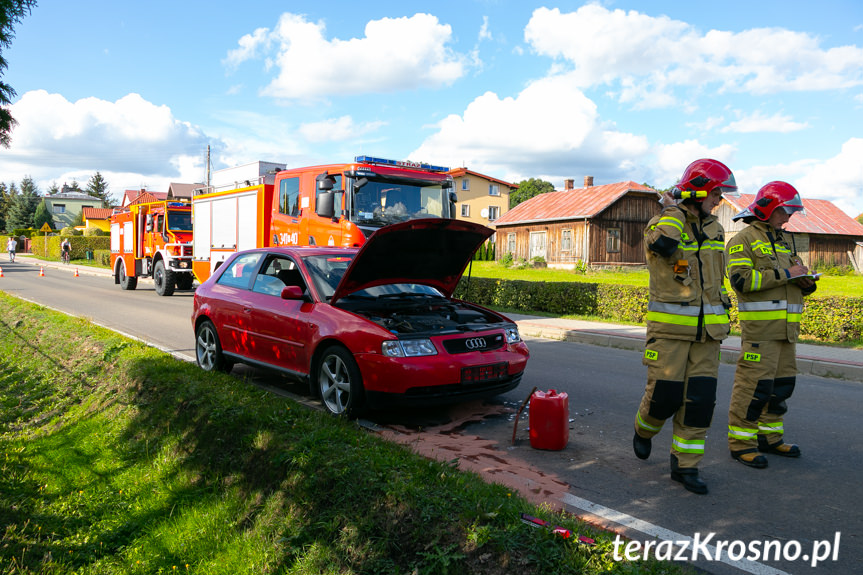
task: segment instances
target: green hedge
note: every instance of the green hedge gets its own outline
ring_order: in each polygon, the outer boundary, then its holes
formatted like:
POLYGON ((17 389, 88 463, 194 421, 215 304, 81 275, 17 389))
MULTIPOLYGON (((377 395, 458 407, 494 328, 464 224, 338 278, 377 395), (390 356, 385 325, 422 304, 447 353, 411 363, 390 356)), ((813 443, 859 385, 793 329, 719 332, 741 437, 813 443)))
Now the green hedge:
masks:
MULTIPOLYGON (((594 316, 613 321, 644 323, 647 310, 648 288, 622 285, 598 284, 582 282, 536 282, 472 277, 469 281, 465 278, 461 279, 454 296, 485 306, 530 312, 544 312, 559 315, 571 315, 594 316)), ((808 297, 805 301, 801 332, 823 342, 848 342, 863 340, 863 299, 847 297, 808 297)), ((732 307, 730 314, 732 327, 736 329, 738 325, 736 298, 731 292, 732 307)))
MULTIPOLYGON (((94 251, 94 260, 99 261, 97 254, 100 251, 106 251, 110 254, 110 236, 73 236, 69 238, 72 245, 71 259, 85 259, 86 255, 86 250, 90 249, 94 251)), ((42 235, 40 236, 33 236, 31 240, 31 249, 34 256, 51 260, 60 260, 60 246, 63 240, 64 236, 55 235, 46 237, 42 235), (47 256, 45 249, 47 239, 47 256)), ((109 262, 104 262, 106 266, 109 262)))

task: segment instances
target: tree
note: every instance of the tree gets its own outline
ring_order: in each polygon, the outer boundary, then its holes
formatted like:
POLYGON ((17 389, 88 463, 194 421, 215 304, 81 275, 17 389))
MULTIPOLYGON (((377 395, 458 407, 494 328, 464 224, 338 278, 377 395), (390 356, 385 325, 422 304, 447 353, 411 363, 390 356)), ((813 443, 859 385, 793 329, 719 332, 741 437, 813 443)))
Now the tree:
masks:
MULTIPOLYGON (((10 231, 14 229, 30 228, 34 226, 34 215, 39 202, 39 198, 38 191, 32 179, 28 176, 22 180, 20 193, 15 189, 13 199, 7 217, 7 227, 10 231)), ((14 189, 14 184, 11 185, 9 190, 14 189)))
POLYGON ((856 219, 859 223, 863 224, 863 213, 859 214, 856 219))
MULTIPOLYGON (((2 76, 8 64, 2 53, 2 49, 9 47, 14 36, 14 24, 19 23, 24 16, 30 13, 36 5, 36 0, 0 0, 0 76, 2 76)), ((4 82, 0 81, 0 146, 8 148, 11 141, 11 131, 16 123, 9 109, 16 94, 13 88, 4 82)))
POLYGON ((46 223, 53 228, 53 217, 47 206, 47 205, 44 199, 38 204, 34 214, 34 228, 39 229, 46 223))
POLYGON ((6 231, 6 215, 7 215, 11 200, 9 193, 4 182, 0 182, 0 231, 6 231))
POLYGON ((110 203, 110 195, 108 191, 108 184, 99 171, 97 171, 91 178, 88 183, 85 192, 92 196, 100 199, 102 203, 101 207, 106 208, 110 203))
POLYGON ((542 193, 554 192, 554 186, 549 182, 540 179, 530 178, 531 179, 521 181, 517 190, 510 193, 509 202, 510 209, 523 202, 542 193))

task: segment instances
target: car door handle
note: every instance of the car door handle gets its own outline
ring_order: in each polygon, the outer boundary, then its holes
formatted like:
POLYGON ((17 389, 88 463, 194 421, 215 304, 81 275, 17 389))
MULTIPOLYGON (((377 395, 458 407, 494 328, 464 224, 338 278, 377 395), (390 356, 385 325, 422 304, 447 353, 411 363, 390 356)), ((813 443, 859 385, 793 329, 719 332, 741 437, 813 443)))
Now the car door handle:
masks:
POLYGON ((243 308, 243 312, 247 314, 250 314, 253 308, 244 306, 243 308))

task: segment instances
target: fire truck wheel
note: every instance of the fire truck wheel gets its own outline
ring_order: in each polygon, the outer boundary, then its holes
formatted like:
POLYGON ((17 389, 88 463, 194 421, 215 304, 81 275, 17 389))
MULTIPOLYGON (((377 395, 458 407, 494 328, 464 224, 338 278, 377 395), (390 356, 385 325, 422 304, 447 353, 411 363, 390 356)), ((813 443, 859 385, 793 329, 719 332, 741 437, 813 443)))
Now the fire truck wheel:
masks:
POLYGON ((181 274, 175 274, 177 278, 176 281, 176 285, 177 289, 182 290, 190 290, 193 284, 194 278, 191 273, 183 273, 181 274))
POLYGON ((136 287, 138 278, 134 276, 130 276, 126 275, 126 271, 125 266, 121 260, 120 266, 118 272, 120 283, 121 289, 126 290, 134 290, 136 287))
POLYGON ((220 342, 214 325, 209 321, 203 321, 198 327, 196 331, 196 360, 199 367, 206 371, 217 371, 230 372, 233 366, 233 362, 227 359, 222 352, 220 342))
POLYGON ((174 273, 166 267, 163 260, 159 260, 154 266, 153 277, 156 291, 159 296, 171 296, 174 292, 175 282, 174 273))
POLYGON ((316 389, 326 410, 335 415, 354 418, 361 414, 364 395, 360 371, 351 353, 346 349, 340 346, 335 345, 325 349, 318 362, 315 372, 316 389))

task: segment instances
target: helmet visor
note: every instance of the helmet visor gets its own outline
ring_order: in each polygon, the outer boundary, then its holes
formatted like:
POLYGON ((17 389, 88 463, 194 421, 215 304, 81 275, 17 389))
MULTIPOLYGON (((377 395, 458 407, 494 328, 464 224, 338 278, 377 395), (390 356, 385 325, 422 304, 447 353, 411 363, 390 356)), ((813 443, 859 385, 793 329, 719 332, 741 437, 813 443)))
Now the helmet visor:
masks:
POLYGON ((739 193, 737 187, 725 186, 718 187, 719 188, 723 196, 739 197, 739 193))

